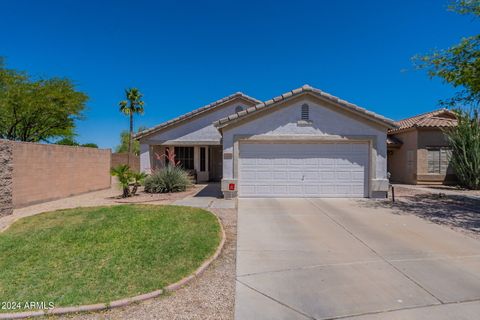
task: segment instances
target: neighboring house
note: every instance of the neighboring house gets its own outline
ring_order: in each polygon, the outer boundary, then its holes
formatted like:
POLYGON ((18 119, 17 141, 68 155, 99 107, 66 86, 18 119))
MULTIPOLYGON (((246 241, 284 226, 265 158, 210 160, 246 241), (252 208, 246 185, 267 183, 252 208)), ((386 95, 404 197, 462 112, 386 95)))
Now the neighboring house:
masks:
POLYGON ((389 131, 387 143, 388 147, 388 172, 390 173, 392 182, 412 184, 447 184, 455 181, 455 176, 449 164, 451 155, 448 142, 443 132, 444 129, 457 125, 455 113, 447 109, 440 109, 402 120, 397 122, 398 128, 389 131))
POLYGON ((167 164, 163 156, 166 148, 173 149, 182 166, 196 171, 198 182, 221 180, 221 188, 226 198, 239 197, 385 197, 388 189, 387 170, 387 130, 396 126, 393 121, 307 85, 262 103, 241 93, 237 93, 135 135, 141 145, 141 170, 148 173, 167 164))

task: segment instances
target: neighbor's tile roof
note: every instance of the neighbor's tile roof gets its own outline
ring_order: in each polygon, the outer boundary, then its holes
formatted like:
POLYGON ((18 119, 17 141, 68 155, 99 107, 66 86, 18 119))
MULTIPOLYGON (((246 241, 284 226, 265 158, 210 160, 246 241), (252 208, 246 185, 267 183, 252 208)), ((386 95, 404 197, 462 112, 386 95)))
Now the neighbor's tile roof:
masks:
POLYGON ((148 135, 156 132, 162 129, 170 126, 179 122, 190 119, 202 113, 213 109, 219 106, 236 98, 242 98, 256 104, 260 103, 260 101, 241 92, 237 92, 233 94, 225 97, 209 104, 199 108, 180 116, 138 133, 134 137, 135 139, 139 139, 148 135))
POLYGON ((247 109, 216 121, 215 124, 218 128, 222 128, 235 121, 260 111, 268 109, 273 106, 282 101, 299 95, 306 92, 309 92, 328 100, 348 110, 355 112, 382 123, 390 127, 396 127, 396 123, 392 120, 375 113, 367 110, 349 102, 341 99, 318 89, 312 87, 308 85, 305 85, 300 88, 298 88, 283 94, 272 99, 258 104, 247 109))
POLYGON ((394 133, 403 130, 418 127, 451 127, 456 125, 457 121, 455 117, 455 113, 447 109, 443 108, 408 118, 401 120, 397 122, 399 128, 391 130, 389 133, 394 133))

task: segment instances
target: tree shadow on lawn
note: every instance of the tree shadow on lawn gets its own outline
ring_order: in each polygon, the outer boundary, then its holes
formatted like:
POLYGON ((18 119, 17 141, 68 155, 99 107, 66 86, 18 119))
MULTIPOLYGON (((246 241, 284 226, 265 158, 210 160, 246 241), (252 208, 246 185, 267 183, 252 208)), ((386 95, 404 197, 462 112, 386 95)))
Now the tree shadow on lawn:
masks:
POLYGON ((397 197, 395 203, 390 200, 373 201, 363 202, 363 205, 372 208, 392 208, 395 214, 403 214, 407 213, 415 215, 435 223, 462 229, 469 232, 474 233, 476 237, 480 237, 480 200, 455 195, 433 194, 418 194, 413 196, 397 197))

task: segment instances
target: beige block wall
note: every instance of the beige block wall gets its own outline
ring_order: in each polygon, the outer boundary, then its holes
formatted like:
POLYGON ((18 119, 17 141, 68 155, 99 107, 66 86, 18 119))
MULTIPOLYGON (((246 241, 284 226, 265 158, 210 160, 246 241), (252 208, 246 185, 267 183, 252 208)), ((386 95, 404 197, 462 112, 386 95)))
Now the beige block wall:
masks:
POLYGON ((404 143, 399 149, 390 149, 390 153, 394 152, 388 156, 388 170, 391 175, 390 182, 414 184, 416 183, 417 165, 417 130, 412 130, 410 131, 404 132, 394 135, 404 143), (410 166, 407 164, 409 163, 408 156, 410 150, 411 157, 410 166))
POLYGON ((117 166, 120 165, 128 164, 129 163, 131 170, 138 172, 140 171, 140 157, 133 154, 130 155, 130 161, 128 158, 128 153, 112 153, 111 156, 111 166, 112 168, 117 166))
POLYGON ((109 188, 111 183, 110 169, 111 161, 111 149, 101 149, 17 142, 13 142, 13 203, 16 208, 32 204, 66 197, 91 191, 109 188))

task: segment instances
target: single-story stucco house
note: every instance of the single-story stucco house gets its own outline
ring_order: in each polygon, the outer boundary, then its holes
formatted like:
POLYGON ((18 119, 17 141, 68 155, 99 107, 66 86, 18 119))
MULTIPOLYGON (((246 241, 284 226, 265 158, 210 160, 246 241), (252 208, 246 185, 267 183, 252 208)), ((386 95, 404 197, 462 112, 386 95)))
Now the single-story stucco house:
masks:
POLYGON ((456 178, 450 164, 450 151, 449 144, 444 134, 444 130, 457 124, 455 113, 447 109, 440 109, 415 116, 397 122, 398 127, 394 129, 389 130, 387 143, 388 147, 388 171, 391 175, 390 180, 397 183, 418 184, 447 184, 455 182, 456 178))
POLYGON ((142 132, 136 135, 141 145, 141 171, 149 173, 166 165, 165 157, 160 156, 173 148, 176 158, 185 169, 194 170, 198 181, 221 181, 221 188, 225 198, 239 197, 385 197, 388 190, 387 167, 387 131, 396 127, 395 122, 317 89, 307 85, 263 102, 239 92, 142 132))

